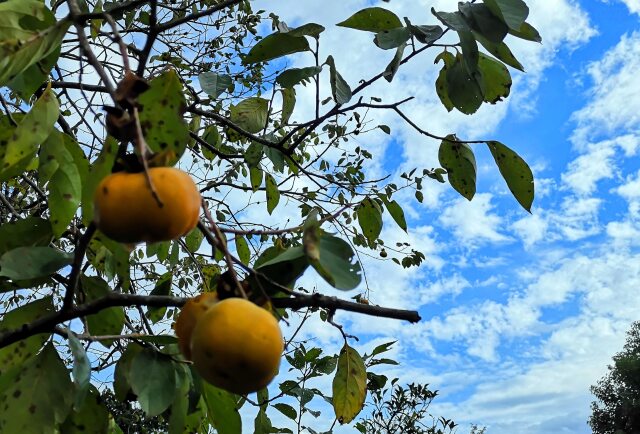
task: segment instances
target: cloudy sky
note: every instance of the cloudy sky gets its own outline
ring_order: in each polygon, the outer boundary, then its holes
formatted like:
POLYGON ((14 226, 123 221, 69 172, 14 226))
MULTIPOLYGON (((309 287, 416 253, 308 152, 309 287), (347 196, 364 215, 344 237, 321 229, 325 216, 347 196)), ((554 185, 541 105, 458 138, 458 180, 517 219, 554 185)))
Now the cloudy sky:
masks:
MULTIPOLYGON (((363 352, 381 342, 398 339, 393 355, 403 364, 388 373, 406 381, 428 382, 442 394, 433 404, 433 413, 455 419, 466 433, 471 422, 487 426, 490 434, 588 433, 589 386, 605 373, 610 357, 623 346, 625 332, 640 310, 640 164, 640 78, 640 2, 636 0, 528 0, 532 12, 528 20, 542 33, 543 45, 512 40, 508 42, 528 73, 513 71, 512 96, 502 104, 484 107, 474 116, 446 112, 437 99, 433 85, 437 70, 432 63, 435 51, 402 68, 392 84, 383 82, 367 93, 391 102, 413 95, 417 98, 404 107, 413 120, 435 134, 455 133, 466 139, 498 139, 516 150, 531 164, 536 180, 536 197, 531 216, 521 209, 505 187, 486 148, 478 148, 478 195, 469 203, 446 185, 426 183, 424 203, 417 203, 411 193, 399 197, 411 224, 406 236, 389 221, 382 237, 389 241, 410 241, 428 257, 420 269, 402 270, 392 263, 366 259, 365 266, 373 304, 419 309, 424 320, 416 326, 341 313, 337 318, 350 332, 363 338, 353 345, 363 352)), ((328 27, 321 40, 323 56, 334 54, 337 67, 351 85, 384 69, 392 54, 373 47, 371 34, 333 26, 370 3, 358 0, 296 2, 287 0, 264 3, 292 26, 313 21, 328 27)), ((378 112, 375 118, 392 129, 391 136, 376 132, 359 139, 384 158, 370 168, 371 172, 398 174, 412 168, 437 167, 437 143, 419 135, 391 113, 378 112)), ((380 4, 418 24, 436 24, 428 9, 455 10, 456 0, 408 1, 393 0, 380 4)), ((339 349, 340 337, 336 330, 313 324, 305 329, 308 337, 331 350, 339 349)), ((294 66, 309 66, 310 58, 292 58, 294 66)))

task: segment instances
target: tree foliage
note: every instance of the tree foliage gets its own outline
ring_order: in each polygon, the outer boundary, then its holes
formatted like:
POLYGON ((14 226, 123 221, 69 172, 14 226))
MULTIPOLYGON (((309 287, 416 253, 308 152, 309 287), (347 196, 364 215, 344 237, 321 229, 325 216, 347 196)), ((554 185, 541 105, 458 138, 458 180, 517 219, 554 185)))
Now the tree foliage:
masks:
MULTIPOLYGON (((369 421, 396 418, 383 412, 409 403, 428 404, 436 394, 421 386, 393 387, 386 399, 377 366, 398 363, 381 355, 390 349, 389 342, 361 356, 343 326, 333 321, 336 310, 416 322, 419 313, 370 304, 363 281, 362 255, 375 255, 406 268, 421 265, 426 256, 407 244, 389 245, 380 237, 387 223, 411 231, 398 195, 410 191, 420 203, 428 182, 447 182, 469 201, 476 193, 476 151, 493 155, 496 167, 519 204, 529 212, 534 198, 533 176, 526 162, 509 146, 491 139, 465 140, 452 131, 442 137, 427 130, 404 109, 411 94, 384 101, 372 91, 371 84, 386 80, 393 88, 398 70, 406 64, 431 55, 437 77, 433 88, 446 110, 472 114, 484 104, 497 104, 511 94, 511 69, 524 70, 507 45, 514 37, 540 43, 538 32, 526 21, 529 10, 523 0, 488 0, 458 3, 458 9, 402 18, 383 7, 367 7, 328 27, 311 21, 289 25, 268 10, 254 10, 249 0, 133 0, 122 2, 95 0, 0 0, 0 293, 3 304, 0 325, 0 432, 119 432, 143 419, 151 431, 235 434, 252 430, 242 424, 240 413, 255 414, 254 433, 331 431, 335 424, 354 424, 369 433, 369 421), (285 337, 285 352, 278 383, 258 392, 257 397, 238 396, 207 384, 180 353, 171 326, 188 297, 214 290, 220 299, 240 296, 271 309, 282 322, 301 325, 285 337), (150 167, 177 166, 195 181, 203 199, 198 227, 178 239, 146 244, 120 244, 102 233, 93 198, 97 187, 110 174, 123 171, 143 173, 159 207, 163 205, 151 180, 150 167), (395 177, 372 178, 368 168, 382 158, 355 137, 382 132, 392 136, 391 128, 375 120, 379 111, 391 111, 428 141, 439 143, 439 167, 415 167, 395 177), (385 69, 351 82, 340 72, 355 66, 339 62, 322 45, 324 33, 338 30, 369 33, 373 43, 364 49, 369 56, 385 56, 390 60, 385 69), (341 352, 332 355, 296 337, 309 318, 316 316, 345 339, 341 352), (350 299, 325 296, 298 280, 304 275, 342 291, 361 290, 350 299), (316 389, 314 378, 331 376, 332 390, 316 389), (291 423, 275 428, 270 417, 276 411, 291 423), (305 86, 316 96, 311 104, 297 98, 305 86), (314 423, 323 411, 333 424, 314 423), (365 407, 372 418, 358 421, 365 407), (293 54, 301 67, 289 65, 293 54)), ((426 406, 409 416, 418 433, 426 406)), ((442 430, 453 428, 454 423, 442 418, 442 430)))
POLYGON ((613 364, 608 366, 608 372, 590 389, 596 400, 591 404, 592 414, 589 420, 589 424, 595 434, 606 434, 635 433, 639 432, 640 422, 640 322, 634 322, 627 333, 627 339, 622 351, 613 356, 613 364))

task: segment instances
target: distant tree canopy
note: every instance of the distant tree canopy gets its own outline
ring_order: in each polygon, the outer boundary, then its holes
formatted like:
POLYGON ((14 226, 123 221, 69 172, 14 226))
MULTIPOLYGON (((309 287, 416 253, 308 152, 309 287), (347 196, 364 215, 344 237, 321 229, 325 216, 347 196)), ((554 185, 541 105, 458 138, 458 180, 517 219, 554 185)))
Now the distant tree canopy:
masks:
POLYGON ((613 356, 613 364, 609 366, 607 374, 599 380, 597 384, 591 387, 591 391, 597 400, 591 404, 592 412, 589 422, 594 434, 635 434, 640 433, 640 320, 633 323, 627 334, 627 339, 622 351, 613 356))
MULTIPOLYGON (((166 429, 170 433, 329 433, 336 424, 356 424, 366 403, 377 414, 357 426, 369 433, 379 421, 401 431, 396 422, 411 420, 417 432, 430 428, 426 406, 399 420, 387 404, 428 403, 435 395, 425 387, 388 388, 384 370, 398 362, 388 357, 392 341, 358 352, 351 336, 335 315, 338 310, 417 323, 419 312, 389 306, 384 294, 370 296, 362 258, 395 263, 400 268, 418 267, 426 256, 407 242, 385 239, 384 226, 411 232, 400 197, 420 204, 430 183, 447 183, 468 201, 476 195, 476 154, 484 153, 523 209, 530 212, 534 196, 533 174, 525 161, 507 145, 489 138, 464 139, 453 131, 433 132, 406 107, 413 98, 394 79, 406 63, 419 61, 422 69, 432 68, 433 82, 424 82, 447 110, 469 114, 502 101, 511 93, 511 71, 524 69, 507 44, 517 38, 540 43, 538 31, 527 21, 529 9, 523 0, 450 1, 451 12, 416 8, 415 16, 401 17, 385 7, 370 7, 352 11, 337 23, 286 23, 270 10, 255 10, 249 0, 0 0, 0 413, 0 433, 119 433, 154 420, 148 431, 166 429), (386 110, 423 139, 410 145, 437 148, 437 167, 416 167, 411 160, 403 173, 374 174, 369 167, 384 167, 384 155, 371 146, 367 134, 394 139, 395 131, 376 116, 386 110), (386 61, 373 73, 334 55, 343 47, 324 46, 327 32, 365 32, 372 41, 359 52, 386 61), (314 340, 302 340, 312 319, 335 332, 342 350, 319 348, 314 340), (260 312, 264 324, 272 324, 269 343, 257 352, 265 329, 232 309, 214 319, 225 326, 205 328, 230 300, 246 312, 260 312), (180 318, 203 292, 215 301, 180 318), (374 83, 394 89, 393 98, 385 101, 373 90, 374 83), (329 286, 339 291, 356 291, 337 298, 316 291, 329 286), (240 411, 256 416, 251 427, 243 426, 240 411), (284 337, 280 332, 285 321, 294 326, 284 337), (347 70, 362 72, 360 77, 342 75, 347 70), (316 282, 301 285, 301 275, 316 282), (240 342, 251 348, 234 352, 240 342), (269 350, 270 368, 262 369, 269 350), (305 89, 313 97, 298 97, 305 89), (388 394, 371 393, 387 387, 388 394)), ((443 418, 439 429, 449 430, 455 423, 443 418)))

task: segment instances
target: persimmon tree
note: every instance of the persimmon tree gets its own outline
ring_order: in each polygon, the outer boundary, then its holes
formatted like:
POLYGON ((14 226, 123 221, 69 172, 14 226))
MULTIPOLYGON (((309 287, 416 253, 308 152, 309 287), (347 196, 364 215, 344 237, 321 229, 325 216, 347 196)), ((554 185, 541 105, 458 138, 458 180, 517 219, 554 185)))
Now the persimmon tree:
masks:
MULTIPOLYGON (((286 23, 268 10, 255 10, 248 0, 132 0, 118 3, 100 0, 6 0, 0 2, 0 284, 2 306, 0 328, 0 432, 123 432, 113 418, 130 411, 172 432, 330 432, 336 424, 352 424, 362 432, 370 432, 377 420, 391 420, 383 412, 358 421, 369 390, 374 392, 373 410, 385 408, 383 390, 399 390, 429 401, 436 395, 424 389, 390 387, 382 365, 397 363, 383 356, 392 343, 380 345, 369 354, 358 354, 347 330, 333 319, 337 310, 418 323, 419 313, 371 303, 362 276, 361 254, 376 255, 406 268, 420 265, 426 256, 408 245, 388 245, 380 238, 384 220, 410 231, 396 193, 408 189, 420 203, 429 182, 445 182, 470 201, 476 192, 476 152, 489 152, 518 203, 529 212, 534 197, 533 176, 527 164, 510 147, 489 138, 469 141, 455 134, 437 135, 403 109, 412 96, 395 87, 396 100, 384 101, 370 90, 378 81, 394 88, 396 72, 409 62, 431 60, 439 73, 431 86, 447 110, 473 114, 483 104, 497 104, 510 94, 512 70, 524 70, 506 43, 514 37, 540 43, 539 33, 526 21, 529 11, 523 0, 489 0, 451 3, 452 10, 401 17, 382 7, 368 7, 326 27, 315 22, 286 23), (278 380, 254 395, 238 396, 204 382, 179 350, 172 326, 185 301, 203 292, 216 292, 218 298, 243 297, 271 311, 281 323, 294 324, 285 335, 285 349, 278 380), (141 173, 148 182, 146 193, 164 205, 149 171, 171 165, 189 174, 200 190, 202 204, 196 229, 169 241, 123 244, 101 233, 94 211, 97 186, 115 171, 141 173), (417 167, 395 178, 371 178, 366 167, 382 157, 352 138, 377 130, 393 136, 393 131, 375 119, 381 111, 391 111, 427 140, 439 143, 439 167, 417 167), (339 72, 356 65, 338 64, 322 43, 324 33, 336 31, 335 25, 372 35, 373 44, 361 48, 372 56, 388 56, 388 67, 351 83, 339 72), (331 354, 296 337, 314 315, 345 339, 340 354, 331 354), (315 95, 307 118, 296 112, 298 92, 305 87, 315 95), (306 272, 304 282, 322 282, 346 292, 344 297, 326 296, 298 280, 306 272), (328 426, 315 421, 323 398, 333 409, 328 426), (330 391, 310 387, 308 381, 325 375, 333 379, 330 391), (278 411, 292 423, 275 428, 269 416, 278 411), (241 426, 240 412, 256 415, 253 427, 241 426), (303 67, 289 67, 292 54, 303 67)), ((127 214, 153 201, 131 199, 114 217, 127 214)), ((443 418, 442 430, 452 429, 455 423, 443 418)), ((131 225, 125 235, 111 237, 131 241, 131 225)), ((158 240, 147 234, 138 240, 158 240)))

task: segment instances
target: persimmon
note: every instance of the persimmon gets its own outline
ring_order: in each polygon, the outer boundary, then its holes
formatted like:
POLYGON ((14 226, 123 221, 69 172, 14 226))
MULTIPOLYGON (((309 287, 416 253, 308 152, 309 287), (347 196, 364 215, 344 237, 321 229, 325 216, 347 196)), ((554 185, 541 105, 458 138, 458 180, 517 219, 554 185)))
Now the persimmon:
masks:
POLYGON ((201 197, 198 188, 188 174, 178 169, 169 167, 157 167, 149 169, 148 173, 159 200, 154 197, 144 173, 117 172, 105 177, 97 187, 94 197, 94 219, 98 228, 111 239, 124 243, 155 242, 171 240, 186 234, 194 228, 198 222, 201 197))
POLYGON ((268 311, 247 300, 240 298, 228 298, 215 304, 198 320, 191 337, 191 354, 195 369, 205 380, 215 386, 237 394, 245 394, 257 391, 267 386, 278 372, 284 344, 277 319, 268 311))
POLYGON ((219 301, 218 297, 216 292, 206 292, 188 300, 182 308, 174 326, 174 330, 178 339, 178 345, 180 350, 187 360, 191 360, 191 356, 190 343, 193 330, 198 321, 210 307, 219 301))

